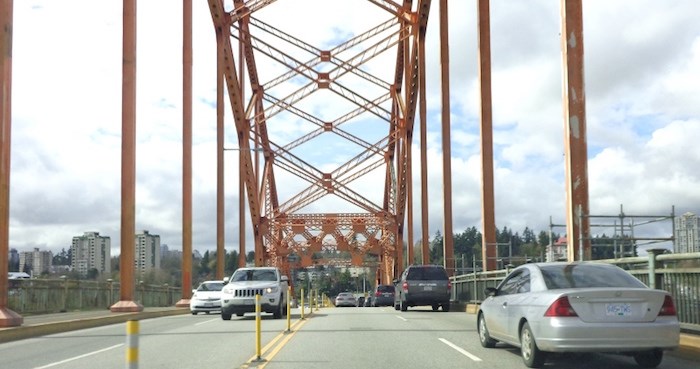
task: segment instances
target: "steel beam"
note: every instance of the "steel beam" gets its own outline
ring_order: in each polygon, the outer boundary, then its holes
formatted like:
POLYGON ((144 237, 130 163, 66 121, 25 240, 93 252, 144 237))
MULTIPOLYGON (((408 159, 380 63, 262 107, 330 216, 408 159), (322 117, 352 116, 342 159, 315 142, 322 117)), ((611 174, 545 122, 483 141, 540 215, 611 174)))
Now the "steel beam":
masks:
POLYGON ((581 0, 562 0, 561 5, 562 29, 561 36, 563 60, 564 79, 563 84, 564 139, 566 174, 566 187, 567 249, 569 261, 580 260, 590 260, 591 256, 590 231, 588 214, 589 208, 587 162, 587 150, 585 94, 583 25, 581 0))

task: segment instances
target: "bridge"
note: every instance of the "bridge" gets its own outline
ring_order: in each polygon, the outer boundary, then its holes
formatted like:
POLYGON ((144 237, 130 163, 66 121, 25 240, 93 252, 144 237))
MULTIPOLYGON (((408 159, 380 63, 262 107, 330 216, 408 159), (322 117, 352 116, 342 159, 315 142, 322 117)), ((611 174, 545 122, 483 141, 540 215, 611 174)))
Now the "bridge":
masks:
MULTIPOLYGON (((362 265, 367 254, 379 257, 378 282, 391 281, 413 257, 414 237, 414 203, 421 203, 422 263, 428 263, 428 187, 426 170, 420 170, 420 201, 413 200, 414 165, 429 167, 426 155, 426 32, 429 26, 439 31, 442 145, 444 244, 445 261, 454 260, 450 120, 450 59, 448 36, 448 1, 414 0, 395 1, 367 0, 367 16, 381 21, 368 29, 354 30, 335 44, 317 45, 294 36, 293 31, 280 29, 271 21, 278 2, 270 0, 207 1, 217 41, 217 245, 217 278, 223 278, 224 151, 234 149, 240 153, 239 195, 248 202, 238 210, 241 231, 248 216, 252 225, 256 265, 276 265, 289 272, 292 258, 304 266, 312 265, 315 253, 348 253, 350 265, 362 265), (312 148, 337 144, 355 149, 332 167, 318 160, 312 148), (239 141, 237 148, 224 147, 224 124, 231 118, 239 141), (414 136, 420 136, 420 161, 412 158, 414 136), (298 136, 278 134, 291 125, 298 136), (296 193, 283 199, 282 186, 296 193)), ((572 242, 568 250, 568 260, 589 259, 588 189, 583 51, 584 44, 581 0, 563 0, 561 17, 564 84, 563 117, 566 172, 566 234, 581 235, 582 242, 572 242)), ((135 312, 144 309, 135 299, 134 280, 135 189, 136 67, 136 0, 123 1, 122 140, 120 298, 110 309, 114 312, 135 312)), ((491 101, 490 17, 489 0, 478 0, 479 69, 483 250, 484 270, 495 270, 496 254, 491 101)), ((9 190, 10 128, 12 20, 12 0, 2 0, 1 79, 0 127, 3 141, 0 156, 0 239, 0 326, 21 325, 22 318, 7 308, 7 260, 9 237, 9 190)), ((191 296, 192 244, 192 0, 183 0, 183 120, 183 251, 182 296, 177 306, 186 306, 191 296)), ((319 17, 344 15, 329 8, 316 10, 319 17)), ((246 253, 245 233, 240 232, 240 254, 246 253)), ((453 263, 446 262, 447 271, 454 275, 453 263)))

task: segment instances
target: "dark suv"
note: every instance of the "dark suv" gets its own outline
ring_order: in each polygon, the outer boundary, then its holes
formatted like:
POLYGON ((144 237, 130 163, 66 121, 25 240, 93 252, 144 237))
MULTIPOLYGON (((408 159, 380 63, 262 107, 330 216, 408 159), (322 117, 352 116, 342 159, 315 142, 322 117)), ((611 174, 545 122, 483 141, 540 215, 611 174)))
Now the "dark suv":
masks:
POLYGON ((437 311, 440 306, 447 313, 450 309, 450 299, 451 283, 444 267, 439 265, 410 265, 402 274, 400 279, 394 280, 395 288, 395 293, 394 306, 396 310, 406 311, 408 307, 419 306, 431 306, 433 311, 437 311))
POLYGON ((392 306, 394 303, 395 286, 391 285, 378 285, 374 291, 373 296, 372 306, 378 307, 381 306, 392 306))

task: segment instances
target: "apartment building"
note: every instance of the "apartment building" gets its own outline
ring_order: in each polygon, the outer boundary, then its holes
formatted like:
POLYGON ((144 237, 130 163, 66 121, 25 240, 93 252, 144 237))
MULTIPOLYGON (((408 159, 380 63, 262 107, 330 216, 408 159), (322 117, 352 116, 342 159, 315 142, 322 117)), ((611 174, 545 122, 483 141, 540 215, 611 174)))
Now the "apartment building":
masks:
POLYGON ((51 268, 53 255, 51 251, 42 251, 35 247, 34 250, 29 252, 19 252, 19 270, 20 272, 28 270, 31 271, 31 275, 37 276, 45 272, 49 272, 51 268))
POLYGON ((675 236, 674 252, 679 253, 685 253, 700 252, 700 217, 691 212, 689 212, 675 218, 674 227, 674 238, 675 236))
POLYGON ((158 235, 150 234, 148 230, 143 230, 142 233, 135 235, 135 253, 134 257, 135 273, 143 274, 150 269, 160 269, 161 253, 160 236, 158 235))
POLYGON ((95 269, 101 274, 107 274, 111 273, 111 266, 110 262, 111 254, 111 241, 110 237, 100 236, 98 232, 86 232, 81 236, 73 237, 71 248, 71 268, 85 277, 90 269, 95 269))

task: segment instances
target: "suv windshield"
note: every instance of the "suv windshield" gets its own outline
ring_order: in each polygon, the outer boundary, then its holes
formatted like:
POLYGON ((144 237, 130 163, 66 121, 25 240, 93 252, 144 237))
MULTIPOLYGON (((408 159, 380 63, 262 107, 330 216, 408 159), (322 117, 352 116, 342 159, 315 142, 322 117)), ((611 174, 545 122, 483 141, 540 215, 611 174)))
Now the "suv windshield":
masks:
POLYGON ((242 281, 276 281, 277 279, 275 272, 272 270, 248 269, 250 270, 237 269, 232 276, 231 281, 239 282, 242 281))
POLYGON ((448 279, 446 272, 443 268, 437 267, 415 267, 410 269, 406 279, 413 280, 444 280, 448 279))

